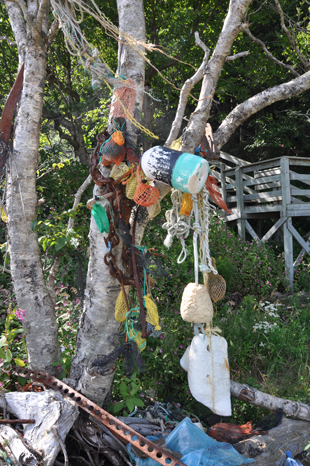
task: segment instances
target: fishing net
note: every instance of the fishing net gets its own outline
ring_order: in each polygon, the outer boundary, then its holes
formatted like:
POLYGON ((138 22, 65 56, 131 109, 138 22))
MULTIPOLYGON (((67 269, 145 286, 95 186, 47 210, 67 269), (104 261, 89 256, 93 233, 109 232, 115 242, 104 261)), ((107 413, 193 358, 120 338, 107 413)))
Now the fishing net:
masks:
MULTIPOLYGON (((220 300, 225 296, 226 290, 226 282, 224 278, 218 274, 214 274, 212 271, 208 274, 204 274, 205 280, 205 285, 208 289, 211 299, 215 302, 219 301, 220 300)), ((215 269, 215 260, 216 259, 212 258, 212 265, 215 269)))
POLYGON ((149 294, 144 296, 144 303, 146 311, 146 321, 155 327, 156 332, 157 331, 161 330, 161 327, 159 325, 159 318, 156 304, 154 302, 149 294))
POLYGON ((217 185, 217 181, 215 177, 209 175, 206 182, 206 187, 211 197, 216 204, 221 208, 231 214, 231 210, 228 210, 225 201, 224 201, 220 192, 217 185))
POLYGON ((155 326, 147 322, 147 332, 151 332, 150 335, 150 336, 154 338, 158 338, 162 333, 161 329, 159 330, 155 330, 155 326))
POLYGON ((125 140, 121 132, 122 131, 116 131, 112 134, 111 138, 103 143, 100 149, 100 154, 102 157, 102 162, 105 166, 110 163, 114 163, 118 165, 122 162, 126 155, 125 140))
POLYGON ((141 180, 139 169, 137 171, 137 176, 138 186, 137 188, 133 199, 135 203, 141 206, 148 207, 152 205, 159 200, 159 190, 155 187, 147 184, 146 180, 141 180))
POLYGON ((115 308, 115 318, 118 322, 122 322, 126 319, 126 315, 128 311, 126 300, 125 296, 124 295, 123 290, 121 290, 118 297, 116 301, 115 308))
POLYGON ((121 238, 126 245, 129 246, 132 244, 132 235, 130 234, 129 227, 121 217, 119 220, 118 231, 118 233, 121 238))
POLYGON ((193 207, 193 204, 191 194, 187 193, 183 193, 182 200, 182 205, 180 210, 179 215, 184 215, 188 217, 190 214, 193 207))
POLYGON ((128 118, 128 114, 132 115, 135 107, 136 92, 134 84, 131 79, 126 79, 127 86, 119 87, 115 92, 116 100, 112 103, 111 108, 111 112, 114 117, 119 117, 128 118), (128 84, 132 85, 132 87, 128 87, 128 84), (126 113, 124 109, 128 110, 126 113))
MULTIPOLYGON (((118 165, 114 165, 112 169, 110 174, 110 178, 112 178, 115 180, 119 179, 122 176, 130 170, 126 163, 122 162, 118 165)), ((127 177, 122 180, 123 181, 124 181, 130 177, 130 173, 127 177)))
POLYGON ((126 185, 126 197, 129 199, 133 199, 137 188, 138 184, 137 178, 135 173, 133 173, 127 182, 122 183, 126 185))
POLYGON ((148 213, 151 220, 155 218, 161 211, 161 205, 159 200, 147 208, 148 209, 148 213))
POLYGON ((159 257, 157 256, 152 255, 151 253, 147 252, 144 256, 144 262, 140 265, 144 267, 145 267, 146 272, 152 276, 160 278, 161 277, 167 278, 169 274, 168 273, 159 257))

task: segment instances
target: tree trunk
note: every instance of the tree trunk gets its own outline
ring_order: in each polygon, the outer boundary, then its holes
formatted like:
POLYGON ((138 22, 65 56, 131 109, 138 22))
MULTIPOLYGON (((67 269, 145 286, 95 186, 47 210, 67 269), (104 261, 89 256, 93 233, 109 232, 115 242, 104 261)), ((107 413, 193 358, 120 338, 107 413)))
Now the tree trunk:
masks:
MULTIPOLYGON (((73 361, 71 369, 71 384, 78 379, 78 389, 86 396, 101 406, 113 382, 114 373, 113 366, 103 375, 86 372, 89 359, 97 355, 107 355, 116 347, 115 334, 119 332, 120 324, 114 319, 115 303, 121 288, 117 280, 110 275, 108 267, 104 263, 104 256, 106 252, 106 247, 104 241, 104 234, 100 234, 92 217, 90 229, 90 255, 85 296, 84 310, 81 318, 77 339, 76 355, 73 361)), ((119 50, 118 73, 132 80, 137 85, 136 104, 138 111, 133 115, 137 118, 142 109, 145 61, 126 45, 119 43, 119 50)), ((144 13, 142 0, 118 0, 119 26, 120 30, 132 35, 138 40, 145 41, 144 13)), ((113 251, 121 269, 120 256, 122 249, 122 241, 113 251)), ((132 134, 136 133, 136 128, 127 121, 126 129, 132 134)), ((100 188, 95 187, 94 194, 100 194, 100 188)))
MULTIPOLYGON (((16 123, 15 134, 12 153, 7 162, 7 202, 10 258, 11 262, 11 270, 18 306, 26 311, 23 325, 26 330, 26 338, 30 367, 52 373, 56 370, 52 365, 60 356, 57 337, 58 330, 53 302, 46 287, 43 274, 37 235, 31 228, 32 221, 36 221, 37 213, 36 174, 39 159, 38 150, 43 102, 46 58, 46 48, 41 38, 34 38, 28 28, 27 35, 27 44, 25 58, 24 85, 16 123)), ((21 15, 12 16, 8 8, 14 32, 24 27, 24 23, 20 21, 21 15)), ((20 37, 16 36, 17 42, 20 37)))

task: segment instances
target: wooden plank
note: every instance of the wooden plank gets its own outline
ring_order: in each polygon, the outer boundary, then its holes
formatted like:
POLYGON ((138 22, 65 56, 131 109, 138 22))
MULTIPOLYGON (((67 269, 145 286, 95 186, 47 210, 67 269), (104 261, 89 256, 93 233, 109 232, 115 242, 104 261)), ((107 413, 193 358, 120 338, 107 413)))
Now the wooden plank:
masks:
MULTIPOLYGON (((296 269, 299 264, 301 260, 302 259, 305 252, 304 248, 302 248, 295 261, 293 265, 294 265, 294 269, 295 267, 296 269)), ((306 241, 310 248, 310 233, 308 233, 307 236, 308 236, 306 241)))
POLYGON ((269 240, 272 236, 283 224, 287 219, 287 217, 281 217, 278 220, 270 229, 264 236, 261 240, 263 242, 265 242, 269 240))
POLYGON ((290 179, 293 180, 298 180, 302 181, 307 184, 310 184, 310 175, 301 174, 294 172, 291 169, 290 172, 290 179), (309 183, 306 183, 307 182, 309 183))
POLYGON ((237 200, 236 198, 237 206, 237 212, 239 215, 239 217, 237 221, 238 223, 238 233, 240 237, 244 240, 245 240, 245 220, 241 218, 244 210, 244 203, 243 186, 242 173, 242 169, 243 168, 239 167, 235 170, 236 176, 236 192, 237 200))
POLYGON ((305 159, 299 158, 294 159, 296 158, 291 157, 290 160, 290 165, 293 166, 300 166, 309 167, 310 165, 310 159, 308 158, 303 158, 305 159))
POLYGON ((291 231, 289 229, 288 225, 292 223, 292 218, 288 214, 287 210, 291 202, 290 188, 289 169, 289 159, 284 156, 281 160, 281 173, 282 195, 282 208, 281 217, 288 217, 286 222, 283 225, 284 248, 285 260, 286 274, 290 284, 290 288, 293 288, 294 269, 293 264, 293 239, 291 231))
POLYGON ((277 212, 282 210, 282 206, 280 205, 273 205, 267 204, 265 205, 259 206, 255 206, 245 207, 244 210, 245 213, 254 213, 273 212, 277 212))
POLYGON ((273 169, 269 169, 261 170, 261 171, 256 173, 255 176, 259 178, 259 177, 266 176, 272 176, 281 174, 281 169, 279 168, 275 168, 273 169))
POLYGON ((291 217, 306 216, 310 216, 310 204, 308 203, 304 203, 306 204, 291 204, 287 209, 287 215, 291 217))
POLYGON ((267 202, 273 201, 274 200, 278 200, 282 198, 282 190, 273 190, 275 191, 262 192, 258 192, 254 194, 246 195, 244 195, 244 201, 254 200, 259 199, 263 199, 267 202))
POLYGON ((294 195, 310 197, 310 190, 307 190, 294 187, 291 186, 291 194, 294 195))
POLYGON ((255 231, 247 220, 245 220, 245 226, 248 231, 251 235, 254 240, 258 240, 258 241, 260 240, 258 236, 255 231))
POLYGON ((271 159, 264 162, 259 162, 253 163, 248 166, 242 167, 244 173, 256 171, 256 172, 264 170, 268 170, 276 168, 280 166, 280 158, 275 158, 277 159, 271 159))
POLYGON ((234 214, 227 215, 226 219, 227 223, 229 221, 233 221, 238 219, 239 218, 239 214, 238 213, 234 213, 234 214))
POLYGON ((252 186, 259 185, 263 183, 267 183, 268 184, 272 182, 279 181, 280 181, 280 174, 272 176, 265 176, 257 178, 252 178, 248 181, 244 181, 243 185, 246 186, 252 186))
POLYGON ((255 187, 255 188, 257 191, 267 189, 277 188, 281 187, 281 182, 272 182, 268 184, 262 184, 255 187))
POLYGON ((241 166, 248 165, 251 163, 246 161, 245 161, 229 154, 225 152, 221 151, 220 152, 220 158, 222 158, 227 161, 231 162, 237 165, 237 166, 241 166))
POLYGON ((292 224, 293 223, 288 223, 287 226, 292 235, 293 235, 303 249, 309 254, 310 254, 310 247, 302 237, 297 231, 292 224))

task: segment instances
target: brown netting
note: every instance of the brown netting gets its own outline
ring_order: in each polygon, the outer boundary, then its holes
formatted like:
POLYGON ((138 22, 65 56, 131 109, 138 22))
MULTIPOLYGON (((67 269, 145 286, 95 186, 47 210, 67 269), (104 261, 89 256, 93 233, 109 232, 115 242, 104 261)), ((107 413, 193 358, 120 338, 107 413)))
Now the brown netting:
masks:
POLYGON ((206 182, 206 187, 211 197, 216 204, 221 208, 231 214, 231 210, 228 210, 225 201, 224 201, 220 192, 217 185, 217 181, 215 177, 209 175, 206 182))
POLYGON ((133 87, 125 87, 125 86, 118 88, 115 92, 116 99, 111 106, 111 112, 114 117, 120 117, 128 119, 128 115, 126 114, 123 107, 125 107, 129 114, 132 115, 134 110, 136 97, 136 92, 133 81, 128 78, 125 82, 131 85, 133 87))
POLYGON ((146 181, 147 180, 141 180, 141 178, 139 172, 139 167, 137 170, 137 174, 138 186, 137 188, 133 199, 135 203, 141 206, 148 207, 152 205, 159 200, 159 191, 156 187, 148 185, 146 181))
POLYGON ((102 162, 105 167, 111 163, 118 165, 122 162, 126 155, 125 140, 121 132, 122 131, 115 131, 112 135, 110 139, 101 146, 100 153, 102 157, 102 162))
POLYGON ((138 148, 127 146, 126 145, 127 151, 127 158, 129 165, 137 165, 140 163, 140 159, 141 155, 138 148))
MULTIPOLYGON (((224 278, 218 274, 213 274, 215 273, 211 272, 208 274, 204 274, 205 284, 205 285, 208 289, 211 299, 215 302, 219 301, 220 300, 225 296, 226 290, 226 282, 224 278)), ((212 264, 214 268, 216 268, 215 264, 215 260, 216 259, 212 258, 212 264)))

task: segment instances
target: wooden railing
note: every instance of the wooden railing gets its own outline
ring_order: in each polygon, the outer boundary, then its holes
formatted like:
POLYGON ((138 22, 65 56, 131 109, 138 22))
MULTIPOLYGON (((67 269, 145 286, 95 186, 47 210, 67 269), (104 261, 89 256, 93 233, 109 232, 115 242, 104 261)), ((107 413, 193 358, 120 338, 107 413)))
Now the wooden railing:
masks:
POLYGON ((221 185, 222 195, 228 207, 232 212, 225 217, 227 222, 236 220, 238 225, 238 234, 245 240, 247 230, 255 240, 266 242, 281 226, 283 230, 283 235, 286 266, 291 284, 292 284, 294 271, 305 251, 310 254, 310 235, 306 242, 294 227, 292 221, 293 217, 310 217, 310 158, 282 157, 252 164, 222 152, 219 161, 215 162, 214 176, 218 179, 221 185), (260 238, 248 220, 264 218, 273 216, 276 220, 274 224, 264 236, 260 238), (303 248, 294 263, 293 259, 293 237, 303 248))

